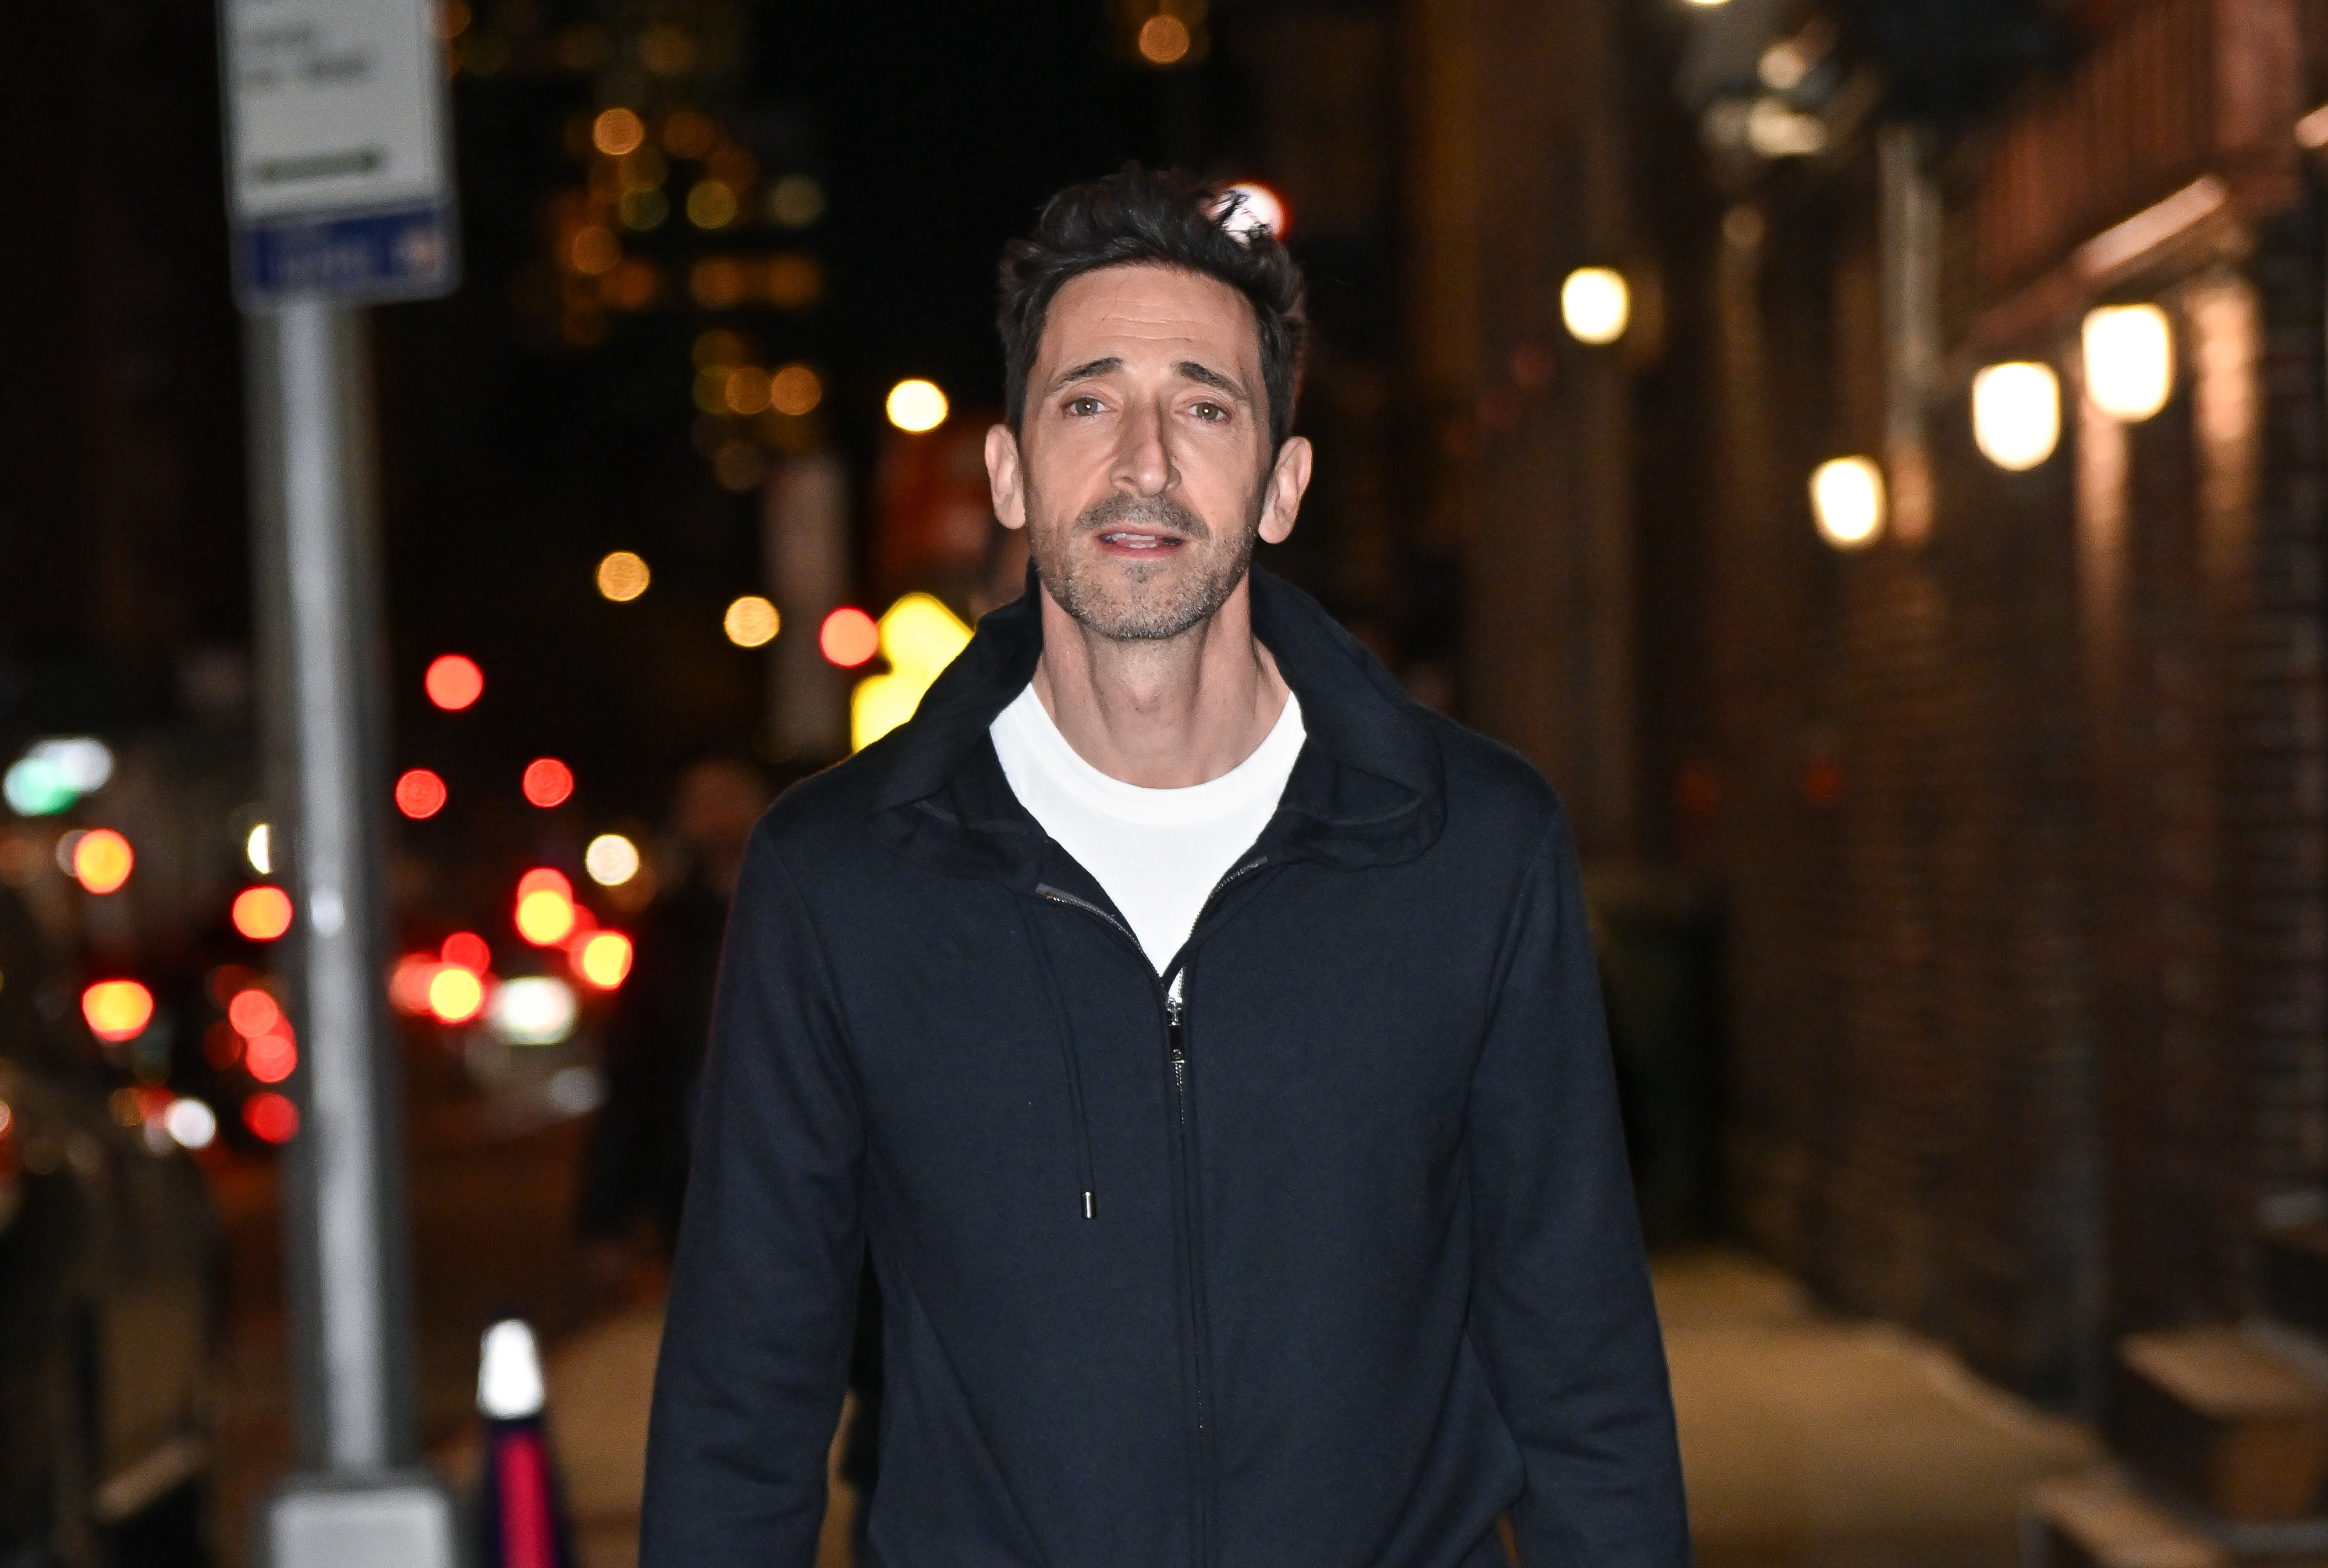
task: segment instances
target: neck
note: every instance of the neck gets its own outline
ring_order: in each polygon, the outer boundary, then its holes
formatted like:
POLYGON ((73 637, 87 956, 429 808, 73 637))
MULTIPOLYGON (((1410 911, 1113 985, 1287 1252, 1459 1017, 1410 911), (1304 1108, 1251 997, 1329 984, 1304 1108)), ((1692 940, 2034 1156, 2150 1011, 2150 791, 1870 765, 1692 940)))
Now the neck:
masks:
POLYGON ((1213 618, 1177 638, 1157 641, 1121 641, 1094 634, 1066 612, 1045 589, 1038 589, 1045 645, 1032 682, 1038 699, 1075 752, 1103 773, 1126 783, 1147 788, 1186 788, 1222 777, 1252 755, 1276 723, 1291 693, 1273 659, 1251 631, 1249 575, 1213 618))

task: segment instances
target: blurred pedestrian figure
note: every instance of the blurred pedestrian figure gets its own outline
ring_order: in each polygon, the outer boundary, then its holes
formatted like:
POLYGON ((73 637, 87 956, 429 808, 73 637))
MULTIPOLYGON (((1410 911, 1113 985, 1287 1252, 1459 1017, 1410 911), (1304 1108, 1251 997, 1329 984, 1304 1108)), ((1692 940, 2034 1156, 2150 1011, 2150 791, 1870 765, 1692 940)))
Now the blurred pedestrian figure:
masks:
POLYGON ((643 1223, 662 1262, 675 1245, 688 1166, 692 1104, 709 1031, 722 938, 749 835, 770 798, 766 781, 748 759, 722 755, 701 760, 682 771, 675 792, 671 830, 686 859, 682 875, 656 896, 635 934, 633 969, 615 1003, 605 1038, 605 1096, 587 1147, 578 1217, 587 1271, 601 1289, 615 1289, 637 1262, 634 1239, 643 1223))
POLYGON ((1137 169, 1059 193, 1003 262, 1007 417, 985 445, 997 518, 1028 532, 1035 571, 1021 599, 991 613, 903 727, 786 796, 753 835, 731 929, 654 1398, 642 1568, 812 1568, 826 1505, 825 1456, 848 1368, 860 1265, 869 1255, 885 1302, 883 1476, 869 1523, 870 1558, 889 1564, 1313 1564, 1319 1568, 1491 1568, 1507 1517, 1527 1567, 1687 1568, 1690 1550, 1671 1400, 1632 1193, 1576 855, 1561 803, 1525 760, 1419 706, 1313 600, 1250 565, 1254 543, 1289 536, 1311 471, 1310 443, 1291 432, 1302 331, 1302 279, 1288 252, 1217 191, 1137 169))

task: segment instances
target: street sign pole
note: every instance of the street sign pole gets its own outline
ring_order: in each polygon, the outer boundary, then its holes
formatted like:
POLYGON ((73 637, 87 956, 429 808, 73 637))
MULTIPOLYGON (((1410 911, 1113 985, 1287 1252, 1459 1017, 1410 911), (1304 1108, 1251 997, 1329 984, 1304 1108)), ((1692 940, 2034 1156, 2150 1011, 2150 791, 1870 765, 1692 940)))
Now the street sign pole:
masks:
POLYGON ((378 617, 362 304, 448 293, 456 275, 440 48, 428 0, 221 0, 236 292, 246 314, 252 435, 255 565, 264 667, 269 795, 295 897, 296 1004, 305 1059, 295 1089, 304 1115, 286 1165, 286 1223, 305 1470, 275 1497, 259 1530, 259 1561, 275 1568, 450 1568, 457 1559, 449 1498, 418 1470, 397 1063, 381 994, 385 952, 378 617))

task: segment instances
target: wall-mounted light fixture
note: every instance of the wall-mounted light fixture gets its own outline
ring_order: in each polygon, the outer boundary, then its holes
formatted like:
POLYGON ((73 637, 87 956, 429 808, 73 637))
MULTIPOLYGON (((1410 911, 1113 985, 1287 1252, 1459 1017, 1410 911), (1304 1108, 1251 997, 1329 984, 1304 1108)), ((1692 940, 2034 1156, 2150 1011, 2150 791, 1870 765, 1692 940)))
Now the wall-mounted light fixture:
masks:
POLYGON ((2033 362, 2012 362, 1990 366, 1976 373, 1972 383, 1972 423, 1976 442, 1983 454, 1998 466, 2012 471, 2024 471, 2042 464, 2055 451, 2061 429, 2059 380, 2050 366, 2033 362))
POLYGON ((2082 331, 2085 387, 2096 407, 2121 422, 2137 423, 2155 416, 2171 397, 2174 377, 2174 355, 2171 325, 2164 312, 2154 303, 2097 308, 2085 317, 2082 331))

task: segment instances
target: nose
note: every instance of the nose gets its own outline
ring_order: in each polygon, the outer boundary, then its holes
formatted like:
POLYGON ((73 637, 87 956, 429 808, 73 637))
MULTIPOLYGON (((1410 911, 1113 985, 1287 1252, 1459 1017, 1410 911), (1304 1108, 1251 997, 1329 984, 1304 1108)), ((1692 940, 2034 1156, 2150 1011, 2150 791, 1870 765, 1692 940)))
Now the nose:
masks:
POLYGON ((1166 441, 1167 425, 1162 410, 1151 404, 1137 404, 1122 426, 1122 434, 1112 477, 1117 486, 1146 498, 1161 495, 1179 482, 1166 441))

